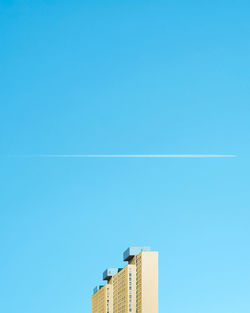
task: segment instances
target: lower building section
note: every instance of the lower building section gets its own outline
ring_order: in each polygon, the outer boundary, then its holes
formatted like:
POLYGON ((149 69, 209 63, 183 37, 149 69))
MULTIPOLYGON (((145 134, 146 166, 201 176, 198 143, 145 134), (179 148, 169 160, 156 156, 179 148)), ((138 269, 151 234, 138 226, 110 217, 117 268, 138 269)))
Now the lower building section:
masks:
POLYGON ((108 284, 103 286, 92 296, 92 313, 113 313, 113 286, 108 284))

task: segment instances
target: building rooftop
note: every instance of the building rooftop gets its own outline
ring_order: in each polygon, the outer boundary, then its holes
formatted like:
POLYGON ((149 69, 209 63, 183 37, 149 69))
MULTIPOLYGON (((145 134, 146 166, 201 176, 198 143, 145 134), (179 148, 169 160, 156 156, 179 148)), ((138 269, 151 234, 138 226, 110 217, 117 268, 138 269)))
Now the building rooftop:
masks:
POLYGON ((100 290, 103 286, 104 285, 100 285, 96 286, 93 290, 93 294, 94 294, 100 290))
POLYGON ((124 261, 128 261, 132 259, 135 256, 144 251, 150 251, 150 247, 129 247, 123 254, 123 259, 124 261))
POLYGON ((118 268, 110 268, 106 269, 103 273, 103 280, 108 280, 113 276, 114 276, 118 273, 120 269, 118 268))

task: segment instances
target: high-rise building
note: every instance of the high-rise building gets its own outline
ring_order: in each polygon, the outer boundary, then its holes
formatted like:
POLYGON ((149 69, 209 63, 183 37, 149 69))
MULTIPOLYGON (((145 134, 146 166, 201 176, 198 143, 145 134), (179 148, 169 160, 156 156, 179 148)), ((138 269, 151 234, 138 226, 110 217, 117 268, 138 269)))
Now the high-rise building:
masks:
POLYGON ((103 286, 97 286, 94 290, 92 298, 92 313, 158 313, 158 252, 150 251, 150 247, 129 247, 123 254, 123 260, 129 263, 123 268, 110 268, 104 271, 102 279, 108 282, 103 286))

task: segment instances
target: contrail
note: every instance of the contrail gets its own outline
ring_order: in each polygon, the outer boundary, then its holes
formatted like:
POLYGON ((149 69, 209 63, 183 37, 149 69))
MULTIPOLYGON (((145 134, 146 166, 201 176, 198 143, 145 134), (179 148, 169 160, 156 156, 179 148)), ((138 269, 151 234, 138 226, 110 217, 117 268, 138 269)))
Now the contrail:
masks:
POLYGON ((234 158, 238 156, 236 155, 220 154, 30 154, 28 155, 8 155, 11 157, 37 158, 234 158))

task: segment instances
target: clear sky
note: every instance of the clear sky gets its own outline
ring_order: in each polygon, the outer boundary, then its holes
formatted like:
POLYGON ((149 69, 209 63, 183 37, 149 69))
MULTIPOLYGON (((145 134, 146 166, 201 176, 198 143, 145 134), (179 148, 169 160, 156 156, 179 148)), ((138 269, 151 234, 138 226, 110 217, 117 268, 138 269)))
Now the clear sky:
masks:
POLYGON ((0 313, 91 313, 91 296, 93 287, 101 283, 102 273, 106 267, 123 266, 122 253, 129 245, 146 245, 159 252, 159 313, 250 313, 250 307, 250 167, 250 1, 139 0, 93 1, 62 0, 28 1, 0 0, 0 194, 0 313), (138 159, 10 158, 8 154, 237 154, 238 158, 218 159, 138 159))

